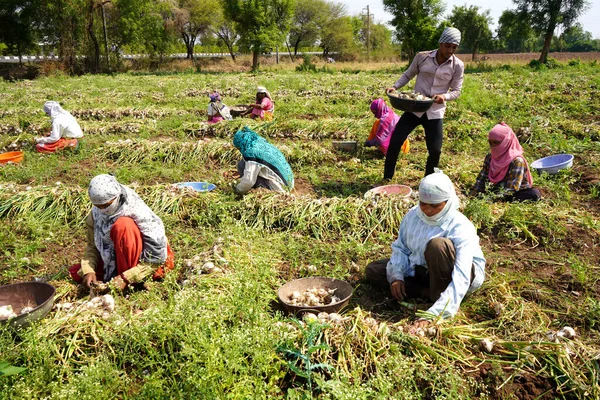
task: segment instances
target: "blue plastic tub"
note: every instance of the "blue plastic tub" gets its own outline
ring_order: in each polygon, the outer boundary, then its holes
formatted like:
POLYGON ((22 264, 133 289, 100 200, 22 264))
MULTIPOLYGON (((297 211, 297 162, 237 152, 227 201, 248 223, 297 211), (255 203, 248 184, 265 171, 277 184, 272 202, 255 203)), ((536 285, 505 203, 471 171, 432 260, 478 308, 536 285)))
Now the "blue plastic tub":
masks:
POLYGON ((174 184, 179 188, 190 188, 196 191, 201 192, 211 191, 215 189, 216 185, 206 182, 181 182, 174 184))
POLYGON ((531 162, 531 167, 535 169, 540 173, 545 172, 549 174, 557 174, 560 170, 570 168, 573 164, 573 160, 574 156, 570 154, 559 154, 546 157, 536 160, 532 164, 531 162))

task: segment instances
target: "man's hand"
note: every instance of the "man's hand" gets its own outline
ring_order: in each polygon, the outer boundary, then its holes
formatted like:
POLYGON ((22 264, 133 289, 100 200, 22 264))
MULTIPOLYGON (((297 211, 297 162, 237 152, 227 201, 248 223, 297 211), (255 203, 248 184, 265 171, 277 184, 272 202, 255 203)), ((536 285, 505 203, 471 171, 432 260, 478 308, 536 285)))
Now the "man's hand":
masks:
POLYGON ((440 95, 435 95, 431 98, 433 99, 435 103, 440 104, 444 104, 445 102, 445 96, 442 94, 438 94, 440 95))
POLYGON ((393 87, 388 88, 386 89, 386 93, 390 93, 395 91, 397 90, 393 87))
POLYGON ((403 299, 407 297, 405 289, 405 285, 404 281, 400 280, 396 280, 390 285, 390 289, 393 296, 395 298, 399 301, 403 301, 403 299))
POLYGON ((97 281, 95 272, 94 272, 84 275, 83 279, 83 283, 86 287, 91 288, 92 284, 95 284, 97 281))

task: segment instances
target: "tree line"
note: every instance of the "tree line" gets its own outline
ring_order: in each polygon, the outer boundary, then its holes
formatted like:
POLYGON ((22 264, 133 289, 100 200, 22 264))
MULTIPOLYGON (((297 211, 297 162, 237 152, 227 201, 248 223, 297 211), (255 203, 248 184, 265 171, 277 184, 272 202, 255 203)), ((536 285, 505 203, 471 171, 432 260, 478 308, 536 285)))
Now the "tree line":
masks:
POLYGON ((59 56, 67 70, 72 73, 109 71, 121 62, 120 55, 124 53, 143 53, 157 60, 184 47, 188 58, 193 59, 197 46, 227 49, 234 61, 238 52, 252 53, 252 69, 258 68, 260 54, 275 49, 287 52, 293 60, 301 48, 319 48, 325 57, 334 52, 343 58, 362 53, 367 49, 371 54, 396 55, 401 52, 411 60, 417 51, 435 48, 441 31, 447 26, 456 26, 463 34, 462 50, 472 53, 473 60, 478 52, 514 52, 541 51, 540 61, 545 63, 548 51, 585 51, 600 50, 600 40, 595 40, 575 20, 590 6, 586 0, 513 0, 516 9, 504 11, 498 22, 497 32, 493 33, 490 28, 492 21, 489 13, 476 6, 455 6, 445 18, 443 0, 383 0, 385 9, 394 16, 391 22, 394 32, 381 23, 373 23, 371 15, 349 15, 343 4, 327 0, 1 0, 0 5, 0 52, 13 55, 38 54, 52 52, 59 56), (562 28, 562 34, 555 36, 556 28, 562 28))

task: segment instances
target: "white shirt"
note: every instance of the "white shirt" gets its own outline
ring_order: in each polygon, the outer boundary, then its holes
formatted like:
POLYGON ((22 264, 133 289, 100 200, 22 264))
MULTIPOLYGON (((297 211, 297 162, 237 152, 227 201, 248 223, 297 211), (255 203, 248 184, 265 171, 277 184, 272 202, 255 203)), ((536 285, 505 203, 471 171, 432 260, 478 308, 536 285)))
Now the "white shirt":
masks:
POLYGON ((479 288, 483 283, 485 276, 485 259, 481 249, 475 228, 468 218, 458 211, 453 212, 453 216, 439 226, 426 224, 417 215, 418 204, 406 213, 401 223, 398 238, 392 245, 392 254, 386 270, 388 282, 392 283, 397 280, 404 280, 405 276, 415 276, 415 265, 427 267, 424 255, 427 244, 432 238, 439 237, 451 239, 456 251, 456 257, 451 281, 446 290, 442 292, 440 297, 430 308, 427 312, 447 318, 455 315, 465 295, 479 288), (474 266, 475 277, 472 283, 470 282, 472 266, 474 266))
POLYGON ((226 120, 231 120, 232 118, 229 108, 225 105, 220 102, 218 104, 215 102, 210 102, 208 105, 207 113, 209 117, 216 116, 220 116, 224 118, 226 120))
MULTIPOLYGON (((464 63, 453 54, 447 61, 440 65, 436 61, 437 50, 418 53, 409 67, 399 79, 394 83, 394 88, 399 89, 408 83, 413 77, 417 76, 414 88, 414 91, 430 97, 437 94, 444 94, 445 101, 455 100, 460 96, 464 75, 464 63)), ((428 119, 440 119, 444 117, 446 106, 445 102, 442 104, 435 103, 426 111, 428 119)), ((421 112, 413 112, 417 117, 421 117, 425 113, 421 112)))
POLYGON ((81 129, 75 118, 71 114, 65 113, 61 113, 52 120, 52 130, 50 136, 36 139, 37 143, 44 144, 51 144, 56 142, 62 138, 80 138, 84 136, 81 129))
POLYGON ((236 187, 236 193, 245 194, 253 188, 256 182, 258 176, 267 180, 269 184, 269 189, 274 191, 285 192, 287 191, 284 183, 280 177, 272 170, 268 167, 260 163, 253 161, 245 161, 244 173, 240 181, 236 187))

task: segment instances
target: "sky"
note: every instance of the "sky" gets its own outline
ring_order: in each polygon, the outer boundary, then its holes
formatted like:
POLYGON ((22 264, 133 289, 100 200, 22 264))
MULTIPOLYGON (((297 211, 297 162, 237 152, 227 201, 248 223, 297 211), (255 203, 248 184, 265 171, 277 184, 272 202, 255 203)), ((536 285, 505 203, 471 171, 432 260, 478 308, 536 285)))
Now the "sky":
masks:
MULTIPOLYGON (((495 31, 498 20, 504 10, 512 9, 516 8, 511 0, 442 0, 446 6, 444 15, 447 16, 451 11, 454 6, 475 5, 479 6, 481 10, 490 10, 490 15, 493 21, 492 30, 495 31)), ((361 14, 366 14, 366 7, 368 4, 370 8, 369 12, 373 15, 375 22, 381 22, 386 23, 393 19, 391 15, 385 12, 382 0, 336 0, 346 5, 349 14, 354 15, 361 14)), ((591 32, 593 38, 600 39, 600 0, 589 0, 590 7, 578 20, 582 25, 585 31, 591 32)), ((562 33, 557 30, 555 34, 562 33)))

